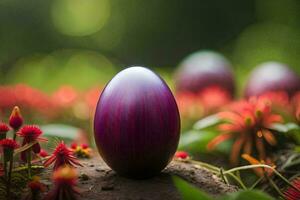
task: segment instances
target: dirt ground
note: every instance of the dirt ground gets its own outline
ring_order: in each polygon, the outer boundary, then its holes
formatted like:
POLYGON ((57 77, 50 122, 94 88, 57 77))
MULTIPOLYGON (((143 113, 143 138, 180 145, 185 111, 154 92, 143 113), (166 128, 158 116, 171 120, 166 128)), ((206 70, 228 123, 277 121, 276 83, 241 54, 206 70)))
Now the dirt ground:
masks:
POLYGON ((207 169, 196 167, 192 164, 184 162, 173 160, 165 170, 159 175, 153 178, 144 180, 133 180, 122 177, 119 176, 104 163, 100 157, 96 157, 92 159, 81 160, 83 167, 78 167, 79 175, 79 186, 81 193, 79 199, 86 200, 146 200, 169 199, 175 200, 180 199, 180 195, 173 183, 172 179, 172 175, 177 175, 205 191, 215 196, 226 193, 236 191, 235 187, 224 184, 221 180, 212 174, 207 169))

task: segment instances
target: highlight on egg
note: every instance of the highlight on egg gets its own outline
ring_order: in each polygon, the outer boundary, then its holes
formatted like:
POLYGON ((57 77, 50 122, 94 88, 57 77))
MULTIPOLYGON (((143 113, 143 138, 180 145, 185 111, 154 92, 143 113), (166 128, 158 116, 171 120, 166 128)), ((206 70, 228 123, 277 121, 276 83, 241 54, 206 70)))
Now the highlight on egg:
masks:
POLYGON ((94 134, 99 153, 103 159, 113 170, 122 175, 132 178, 147 178, 157 174, 166 167, 173 157, 178 145, 180 134, 180 118, 178 108, 174 96, 164 80, 151 70, 143 67, 130 67, 120 72, 107 84, 100 97, 96 109, 94 121, 94 134))

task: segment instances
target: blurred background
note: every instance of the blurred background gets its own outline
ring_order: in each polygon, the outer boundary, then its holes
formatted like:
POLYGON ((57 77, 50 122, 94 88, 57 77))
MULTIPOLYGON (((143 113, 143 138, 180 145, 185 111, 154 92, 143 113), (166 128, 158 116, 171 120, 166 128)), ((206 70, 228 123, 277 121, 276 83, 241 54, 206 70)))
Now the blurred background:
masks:
POLYGON ((58 121, 79 126, 90 126, 80 122, 85 120, 89 121, 101 90, 107 81, 122 68, 131 65, 139 65, 151 67, 165 78, 173 89, 173 72, 183 58, 198 50, 207 49, 219 52, 229 59, 232 64, 236 78, 238 91, 242 90, 249 71, 259 63, 271 60, 279 61, 287 64, 300 74, 300 0, 229 0, 225 1, 209 0, 186 1, 176 0, 153 0, 149 1, 129 0, 29 0, 25 1, 15 0, 0 0, 0 82, 2 90, 0 99, 1 115, 6 116, 14 104, 23 105, 23 111, 39 122, 58 121), (57 104, 71 110, 70 116, 64 110, 63 115, 57 110, 53 109, 57 104), (6 101, 2 98, 10 95, 10 99, 6 101), (33 115, 38 112, 38 117, 33 115))
POLYGON ((105 83, 117 69, 130 65, 141 65, 171 70, 187 55, 197 50, 204 49, 212 49, 220 52, 230 59, 238 74, 239 70, 248 70, 264 60, 275 60, 284 62, 300 72, 300 62, 299 58, 300 48, 300 2, 296 0, 229 0, 225 1, 209 0, 188 1, 174 0, 161 1, 157 0, 148 1, 130 0, 125 2, 121 0, 31 0, 24 1, 16 0, 0 0, 0 55, 1 83, 14 83, 25 82, 32 86, 48 91, 56 89, 60 83, 69 83, 83 89, 94 83, 105 83))

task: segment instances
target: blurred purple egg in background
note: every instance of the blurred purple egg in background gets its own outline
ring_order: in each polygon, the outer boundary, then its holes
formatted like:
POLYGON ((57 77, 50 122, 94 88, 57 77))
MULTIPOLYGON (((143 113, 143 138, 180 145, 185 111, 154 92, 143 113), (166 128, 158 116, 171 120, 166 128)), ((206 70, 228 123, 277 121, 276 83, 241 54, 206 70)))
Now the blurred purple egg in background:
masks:
POLYGON ((199 51, 192 54, 187 57, 181 62, 175 75, 175 84, 177 92, 188 92, 197 93, 203 89, 210 86, 217 86, 223 89, 227 92, 233 97, 235 90, 234 75, 232 71, 230 62, 224 57, 220 54, 212 51, 199 51))
POLYGON ((259 65, 253 70, 246 85, 245 92, 245 96, 248 97, 261 95, 267 92, 285 91, 291 96, 296 92, 300 90, 300 77, 286 65, 282 63, 276 62, 267 62, 259 65))

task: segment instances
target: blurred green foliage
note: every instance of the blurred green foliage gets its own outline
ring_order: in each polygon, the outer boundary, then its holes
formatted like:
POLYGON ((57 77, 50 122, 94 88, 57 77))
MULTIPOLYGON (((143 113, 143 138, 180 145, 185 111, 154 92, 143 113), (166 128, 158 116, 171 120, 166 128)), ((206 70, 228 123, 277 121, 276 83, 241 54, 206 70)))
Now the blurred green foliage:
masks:
POLYGON ((79 89, 87 89, 93 85, 104 85, 116 72, 116 70, 111 62, 104 56, 94 51, 72 50, 60 50, 47 55, 35 55, 23 58, 17 61, 13 67, 8 72, 4 79, 8 83, 22 83, 24 82, 36 88, 48 91, 52 91, 65 84, 74 86, 79 89))
POLYGON ((158 1, 160 0, 145 1, 131 0, 125 2, 121 0, 31 0, 24 1, 12 0, 1 0, 0 5, 0 83, 14 83, 25 82, 48 91, 56 88, 62 84, 70 84, 82 89, 95 84, 103 84, 121 67, 132 65, 142 65, 159 68, 158 72, 167 71, 162 73, 164 78, 171 82, 173 69, 184 57, 193 52, 202 49, 211 49, 221 52, 231 60, 235 69, 240 91, 245 81, 248 73, 258 63, 270 60, 275 60, 285 62, 300 73, 300 61, 298 57, 300 50, 300 2, 296 0, 229 0, 225 1, 209 0, 191 0, 187 1, 175 0, 158 1))

